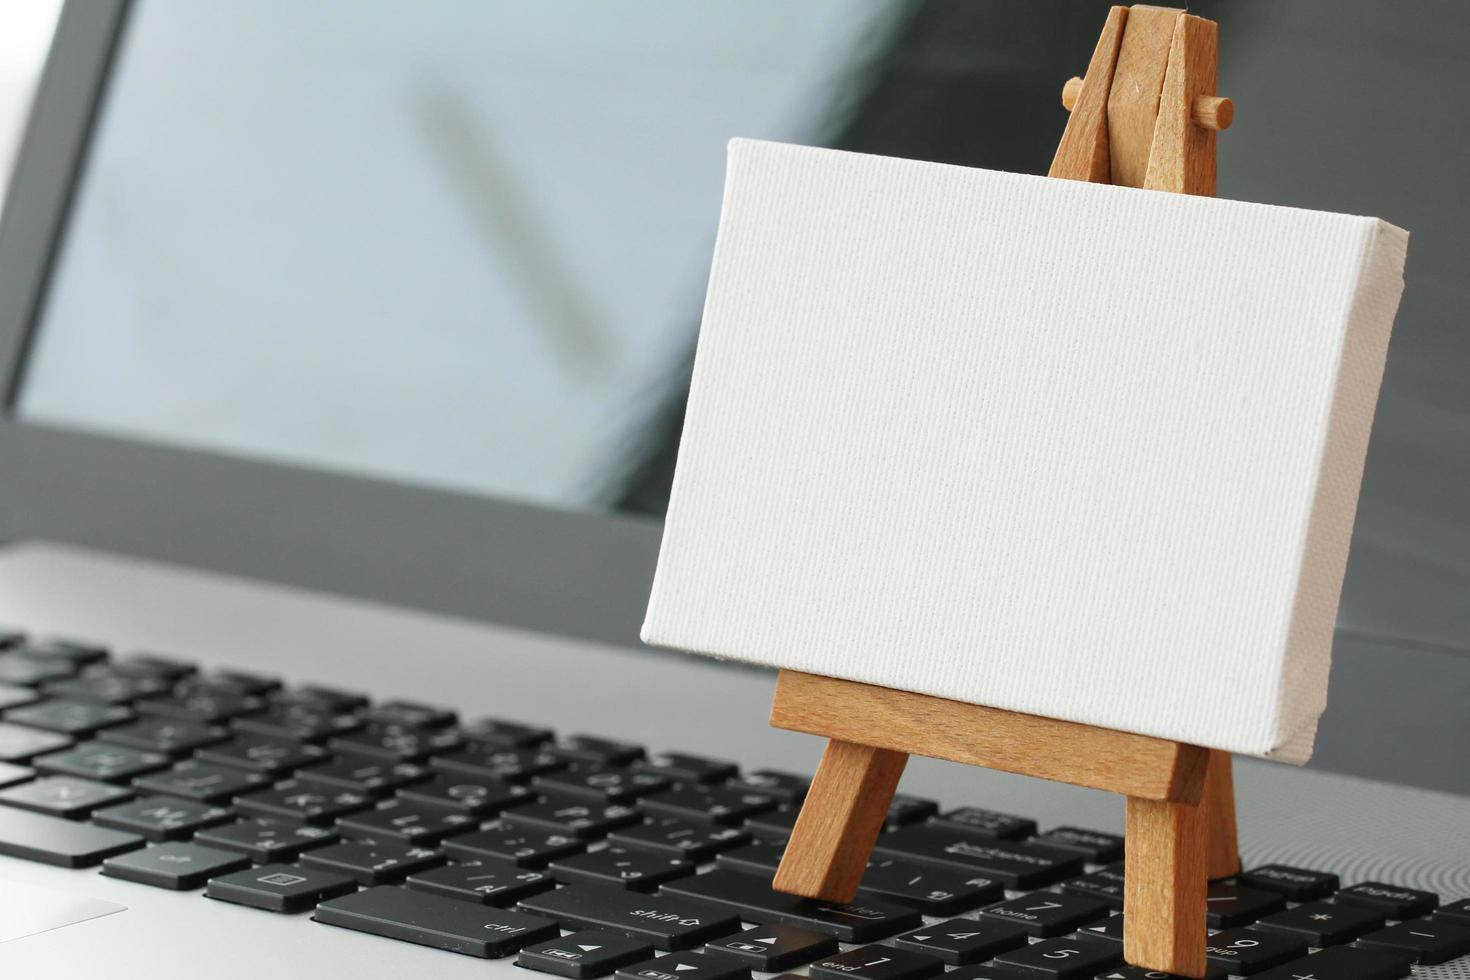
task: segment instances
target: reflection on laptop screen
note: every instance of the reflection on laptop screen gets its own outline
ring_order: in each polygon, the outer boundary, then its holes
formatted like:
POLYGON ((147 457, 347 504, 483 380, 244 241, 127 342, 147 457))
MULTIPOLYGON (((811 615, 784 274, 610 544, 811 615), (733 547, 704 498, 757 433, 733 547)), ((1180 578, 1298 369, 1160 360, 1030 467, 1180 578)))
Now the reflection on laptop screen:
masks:
POLYGON ((132 11, 59 255, 18 407, 29 420, 569 508, 662 511, 720 200, 726 140, 739 135, 830 145, 908 14, 907 4, 845 0, 645 0, 639 3, 302 4, 285 0, 144 0, 132 11))

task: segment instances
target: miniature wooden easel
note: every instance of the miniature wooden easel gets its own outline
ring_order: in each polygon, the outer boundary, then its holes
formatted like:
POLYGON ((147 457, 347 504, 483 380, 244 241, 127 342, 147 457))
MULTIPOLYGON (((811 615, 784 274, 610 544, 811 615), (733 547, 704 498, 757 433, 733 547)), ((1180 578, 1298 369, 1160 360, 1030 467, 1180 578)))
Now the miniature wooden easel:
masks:
MULTIPOLYGON (((771 718, 775 726, 830 739, 774 880, 782 892, 835 901, 852 900, 910 753, 1118 792, 1127 797, 1125 873, 1125 959, 1135 966, 1197 978, 1205 974, 1207 880, 1239 871, 1230 754, 1166 740, 787 670, 778 677, 771 718)), ((1212 196, 1216 185, 1216 131, 1228 127, 1234 112, 1229 100, 1216 97, 1217 24, 1172 8, 1112 7, 1084 78, 1067 82, 1062 100, 1071 113, 1048 176, 1212 196)))

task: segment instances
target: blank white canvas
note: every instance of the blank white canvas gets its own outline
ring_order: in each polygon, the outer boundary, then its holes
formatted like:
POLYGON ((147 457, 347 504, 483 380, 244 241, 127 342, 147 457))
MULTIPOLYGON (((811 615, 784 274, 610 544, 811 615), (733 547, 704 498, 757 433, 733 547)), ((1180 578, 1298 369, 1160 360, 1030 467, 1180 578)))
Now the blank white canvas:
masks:
POLYGON ((730 146, 726 190, 674 486, 643 636, 651 644, 865 682, 1241 752, 1304 762, 1326 697, 1332 631, 1386 346, 1401 291, 1406 232, 1377 220, 737 139, 730 146))

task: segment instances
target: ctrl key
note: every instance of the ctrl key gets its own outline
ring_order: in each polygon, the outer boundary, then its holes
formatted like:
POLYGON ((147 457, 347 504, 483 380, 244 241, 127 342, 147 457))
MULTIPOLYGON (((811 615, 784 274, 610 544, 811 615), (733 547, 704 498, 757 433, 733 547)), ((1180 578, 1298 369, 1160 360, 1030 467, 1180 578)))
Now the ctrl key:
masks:
POLYGON ((653 957, 654 953, 652 945, 617 933, 587 929, 563 937, 529 945, 521 950, 516 961, 518 966, 575 980, 602 977, 622 967, 653 957))
POLYGON ((294 913, 308 910, 321 901, 355 892, 357 885, 352 878, 335 872, 283 864, 269 864, 211 879, 206 888, 206 897, 279 913, 294 913))
POLYGON ((497 958, 511 954, 527 944, 555 937, 559 931, 553 920, 393 886, 378 886, 318 904, 314 921, 483 958, 497 958))

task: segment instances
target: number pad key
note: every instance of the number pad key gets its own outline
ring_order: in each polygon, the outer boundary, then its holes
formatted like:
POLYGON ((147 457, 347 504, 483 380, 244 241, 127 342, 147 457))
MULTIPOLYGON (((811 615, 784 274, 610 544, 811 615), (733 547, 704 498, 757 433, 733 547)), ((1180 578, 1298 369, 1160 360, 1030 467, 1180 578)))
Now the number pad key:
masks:
POLYGON ((1080 980, 1097 976, 1100 972, 1121 964, 1123 956, 1122 944, 1077 938, 1052 938, 1000 954, 995 961, 998 965, 1015 967, 1047 974, 1060 980, 1080 980))
POLYGON ((978 921, 970 919, 952 919, 918 929, 898 937, 894 942, 898 947, 912 950, 939 958, 949 965, 966 965, 979 963, 1027 943, 1027 932, 1023 927, 1011 923, 978 921))
POLYGON ((1259 867, 1238 875, 1237 879, 1247 886, 1278 892, 1291 901, 1309 901, 1328 897, 1340 887, 1338 875, 1278 864, 1259 867))
POLYGON ((841 980, 848 977, 857 980, 920 980, 943 972, 943 963, 939 958, 908 950, 870 945, 856 948, 832 957, 821 959, 812 964, 809 972, 812 977, 827 980, 841 980))
POLYGON ((1243 928, 1236 928, 1217 933, 1208 939, 1207 960, 1235 975, 1249 975, 1261 972, 1301 956, 1307 952, 1307 942, 1294 937, 1243 928))
POLYGON ((1345 943, 1365 933, 1384 926, 1383 911, 1367 907, 1316 901, 1296 906, 1261 919, 1258 924, 1261 928, 1297 934, 1314 946, 1323 947, 1345 943))
POLYGON ((1370 882, 1356 884, 1341 890, 1335 896, 1335 901, 1356 905, 1365 905, 1381 909, 1389 919, 1403 920, 1427 914, 1439 904, 1439 898, 1435 893, 1395 886, 1379 882, 1370 882))
POLYGON ((1211 882, 1208 888, 1207 899, 1207 921, 1210 927, 1222 929, 1242 926, 1279 911, 1285 907, 1285 900, 1280 894, 1223 882, 1211 882))
POLYGON ((1391 951, 1350 948, 1338 946, 1326 949, 1257 975, 1257 980, 1395 980, 1411 975, 1410 958, 1391 951))
POLYGON ((1449 918, 1408 920, 1364 936, 1357 944, 1364 948, 1379 948, 1400 952, 1414 958, 1415 962, 1424 965, 1434 965, 1470 953, 1470 924, 1456 922, 1449 918))
POLYGON ((984 909, 980 914, 982 918, 989 918, 1014 924, 1024 929, 1032 935, 1045 938, 1063 935, 1090 923, 1107 918, 1110 914, 1110 906, 1098 900, 1074 895, 1038 892, 984 909))

